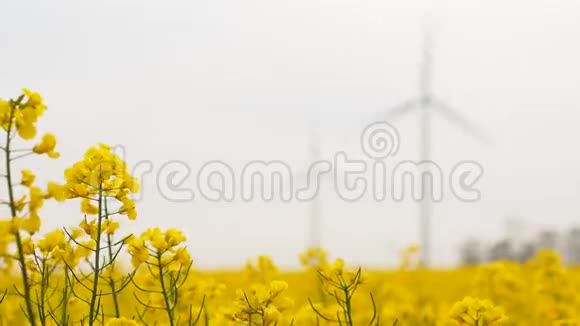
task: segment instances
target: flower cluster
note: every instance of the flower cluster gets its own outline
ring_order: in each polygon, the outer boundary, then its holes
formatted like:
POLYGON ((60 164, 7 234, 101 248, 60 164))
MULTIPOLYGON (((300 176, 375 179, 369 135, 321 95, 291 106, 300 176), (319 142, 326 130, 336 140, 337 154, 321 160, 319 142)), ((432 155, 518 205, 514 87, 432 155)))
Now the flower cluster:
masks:
POLYGON ((184 247, 179 247, 186 239, 182 232, 176 229, 170 229, 164 232, 157 228, 153 228, 145 231, 138 237, 131 237, 128 242, 129 246, 128 250, 131 255, 133 264, 136 268, 143 263, 160 260, 170 268, 175 268, 178 264, 187 265, 191 263, 191 259, 184 247))
POLYGON ((36 124, 39 117, 43 115, 47 107, 44 103, 41 95, 28 89, 24 89, 23 94, 14 100, 12 99, 7 101, 0 99, 0 126, 6 131, 10 131, 15 129, 20 137, 25 140, 29 140, 35 137, 37 132, 36 124))
POLYGON ((285 281, 273 280, 268 285, 260 284, 254 284, 248 292, 237 290, 236 294, 237 298, 234 302, 234 311, 230 316, 233 321, 248 323, 250 325, 256 324, 261 325, 276 325, 281 319, 282 313, 293 306, 293 300, 282 293, 288 289, 288 285, 285 281))
MULTIPOLYGON (((185 282, 189 279, 192 263, 192 259, 183 244, 186 239, 181 231, 174 229, 170 229, 164 232, 158 228, 153 228, 145 231, 138 237, 132 237, 129 242, 128 252, 132 255, 132 264, 137 268, 145 266, 144 272, 139 275, 138 281, 132 282, 140 291, 145 293, 146 299, 141 296, 134 296, 143 307, 140 319, 146 316, 147 310, 160 310, 165 311, 167 317, 159 321, 173 325, 183 317, 191 322, 194 314, 192 307, 194 299, 193 294, 195 287, 187 286, 185 282)), ((196 313, 198 321, 204 302, 196 313)))
POLYGON ((88 215, 97 215, 99 211, 104 206, 104 198, 114 199, 120 203, 121 205, 115 213, 126 215, 132 220, 136 218, 136 211, 134 202, 129 196, 139 190, 139 186, 135 178, 129 174, 126 164, 118 155, 114 154, 111 147, 103 144, 98 145, 100 146, 90 148, 84 155, 84 159, 76 163, 65 171, 65 177, 66 183, 63 187, 67 198, 81 198, 81 208, 82 212, 88 215))
POLYGON ((328 267, 328 253, 324 249, 317 247, 309 247, 305 251, 299 255, 300 262, 303 267, 315 270, 324 269, 328 267))
POLYGON ((279 270, 270 257, 266 255, 259 255, 255 263, 250 260, 248 260, 245 267, 244 274, 248 282, 253 283, 255 282, 260 283, 267 283, 272 280, 277 278, 279 274, 279 270))
POLYGON ((459 325, 482 326, 499 326, 508 319, 501 308, 494 306, 492 302, 488 300, 482 300, 470 297, 465 297, 462 301, 458 302, 454 305, 450 314, 451 318, 455 320, 459 325))
POLYGON ((59 240, 51 233, 51 239, 46 239, 39 244, 43 257, 36 256, 35 247, 29 237, 39 232, 41 225, 41 218, 39 212, 43 205, 45 200, 53 197, 49 190, 44 191, 38 186, 34 185, 36 178, 33 172, 28 169, 22 169, 19 174, 16 170, 15 161, 34 154, 41 155, 45 154, 52 158, 58 158, 59 154, 56 150, 56 138, 51 133, 43 136, 41 142, 31 148, 25 144, 36 136, 38 119, 43 115, 47 108, 41 95, 25 88, 20 96, 14 99, 4 100, 0 98, 0 125, 4 133, 4 138, 0 149, 3 153, 4 170, 0 175, 5 179, 6 191, 1 193, 7 197, 0 197, 0 204, 7 206, 9 213, 9 219, 0 221, 0 257, 9 271, 16 261, 22 278, 21 287, 16 291, 24 300, 23 309, 28 320, 32 325, 36 326, 36 309, 40 314, 44 314, 44 300, 48 286, 47 279, 55 268, 49 267, 53 262, 47 262, 47 255, 54 250, 54 242, 59 240), (32 291, 37 284, 40 278, 40 293, 34 298, 32 291))

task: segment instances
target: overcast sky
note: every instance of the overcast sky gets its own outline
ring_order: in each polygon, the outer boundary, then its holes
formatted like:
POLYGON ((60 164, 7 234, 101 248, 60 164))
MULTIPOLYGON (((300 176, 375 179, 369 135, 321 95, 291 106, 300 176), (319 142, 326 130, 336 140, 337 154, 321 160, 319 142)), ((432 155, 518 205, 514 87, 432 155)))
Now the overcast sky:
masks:
MULTIPOLYGON (((157 170, 169 160, 187 161, 194 171, 207 161, 219 159, 238 167, 251 160, 282 160, 299 170, 308 162, 308 134, 312 119, 319 114, 323 156, 330 159, 338 150, 362 159, 358 134, 382 111, 417 94, 423 26, 427 15, 434 42, 434 93, 487 131, 494 143, 484 145, 438 115, 433 120, 433 158, 446 172, 460 160, 477 160, 486 170, 479 184, 483 199, 473 204, 447 197, 433 208, 433 262, 444 266, 457 260, 456 246, 471 236, 490 242, 505 236, 507 220, 520 221, 519 229, 524 237, 543 227, 562 231, 580 223, 579 87, 580 83, 580 1, 463 1, 305 0, 185 1, 2 1, 0 13, 0 98, 10 97, 26 86, 44 94, 49 109, 39 128, 56 133, 62 158, 53 162, 38 158, 25 164, 36 169, 42 181, 62 180, 62 170, 80 158, 86 148, 98 142, 124 145, 130 164, 150 159, 157 170)), ((129 232, 139 232, 150 226, 179 227, 189 236, 189 248, 199 267, 237 266, 260 253, 268 253, 283 266, 297 266, 296 254, 306 246, 309 207, 307 203, 256 202, 211 203, 201 200, 185 203, 168 202, 158 193, 152 176, 144 181, 137 222, 126 224, 129 232)), ((354 264, 389 265, 397 263, 398 251, 417 240, 417 206, 413 201, 377 203, 367 199, 356 203, 342 203, 327 184, 320 197, 324 247, 354 264)), ((418 152, 418 115, 410 115, 393 122, 402 136, 398 159, 416 160, 418 152)), ((43 213, 45 230, 80 220, 76 204, 49 204, 43 213)), ((194 187, 194 177, 185 182, 194 187)))

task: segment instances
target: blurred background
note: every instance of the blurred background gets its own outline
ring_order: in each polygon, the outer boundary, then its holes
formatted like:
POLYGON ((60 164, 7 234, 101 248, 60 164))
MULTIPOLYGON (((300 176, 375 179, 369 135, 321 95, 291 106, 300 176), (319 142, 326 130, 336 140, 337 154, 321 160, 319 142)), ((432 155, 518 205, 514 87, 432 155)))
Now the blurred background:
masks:
MULTIPOLYGON (((467 129, 439 114, 431 114, 430 157, 446 172, 461 160, 476 160, 485 170, 477 185, 482 199, 468 203, 449 196, 431 206, 430 264, 439 267, 504 257, 523 259, 540 246, 560 249, 569 260, 579 261, 580 233, 580 161, 578 134, 580 91, 580 3, 576 1, 446 1, 215 0, 209 1, 109 1, 94 3, 71 1, 3 1, 0 16, 1 58, 0 97, 10 97, 25 86, 43 94, 50 109, 40 122, 41 132, 52 131, 58 136, 61 160, 38 160, 33 167, 44 180, 62 181, 62 171, 82 156, 87 147, 99 142, 124 146, 129 165, 151 160, 155 172, 168 160, 184 161, 194 172, 210 160, 222 160, 238 170, 251 160, 282 160, 299 172, 311 163, 313 146, 325 160, 342 150, 354 159, 366 159, 360 148, 360 134, 364 127, 407 100, 421 95, 420 88, 427 49, 430 57, 431 92, 484 132, 490 141, 482 141, 467 129), (430 35, 431 44, 425 47, 425 35, 430 35)), ((339 199, 329 183, 322 183, 315 214, 312 202, 253 201, 209 202, 199 198, 186 202, 170 202, 159 193, 154 172, 144 178, 137 222, 125 224, 134 233, 153 226, 182 228, 188 237, 188 245, 197 266, 209 268, 236 267, 258 254, 269 254, 281 267, 298 267, 297 254, 312 242, 310 229, 313 216, 320 220, 319 244, 352 264, 380 267, 397 265, 401 249, 420 243, 418 203, 412 200, 376 202, 369 197, 352 203, 339 199)), ((394 161, 420 159, 421 121, 417 111, 389 120, 400 132, 400 149, 394 161)), ((78 207, 50 203, 43 215, 44 230, 79 221, 78 207)), ((182 185, 195 188, 195 172, 182 185)))

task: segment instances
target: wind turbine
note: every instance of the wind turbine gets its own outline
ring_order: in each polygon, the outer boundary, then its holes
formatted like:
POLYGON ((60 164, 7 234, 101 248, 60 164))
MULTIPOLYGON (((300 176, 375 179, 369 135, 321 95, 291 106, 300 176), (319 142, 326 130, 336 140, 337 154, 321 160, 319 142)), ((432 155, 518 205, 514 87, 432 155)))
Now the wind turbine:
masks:
MULTIPOLYGON (((472 135, 479 139, 486 140, 488 139, 485 134, 478 126, 465 118, 444 101, 435 96, 432 92, 432 68, 433 64, 432 47, 432 40, 430 34, 427 29, 424 33, 422 57, 419 74, 419 87, 417 96, 407 100, 396 106, 384 112, 385 119, 394 119, 406 114, 413 112, 418 111, 420 115, 419 141, 420 157, 420 161, 430 161, 432 145, 431 140, 432 133, 431 128, 431 117, 434 112, 446 118, 472 135)), ((422 192, 423 195, 419 205, 419 230, 422 264, 426 266, 430 265, 431 229, 431 224, 432 206, 427 197, 428 190, 426 182, 421 182, 422 192)), ((430 173, 427 169, 426 173, 430 173)))
MULTIPOLYGON (((308 236, 308 246, 312 248, 321 247, 321 230, 320 201, 319 197, 320 195, 318 192, 310 202, 310 212, 308 236)), ((309 158, 311 164, 321 160, 319 121, 318 117, 314 119, 311 127, 309 141, 309 158)), ((319 187, 320 192, 320 184, 319 187)))
POLYGON ((301 171, 296 175, 297 179, 306 180, 306 188, 302 188, 298 189, 298 198, 308 201, 308 223, 306 229, 307 248, 316 248, 321 246, 321 203, 319 197, 323 182, 323 179, 327 177, 329 170, 321 171, 319 167, 314 165, 316 162, 322 162, 320 139, 320 119, 319 112, 316 111, 313 118, 310 123, 307 139, 307 167, 301 171), (311 185, 310 182, 316 182, 316 193, 312 194, 309 193, 311 185), (299 194, 303 191, 308 193, 304 199, 299 194), (310 180, 313 176, 317 180, 310 180), (315 176, 310 174, 315 172, 315 176), (323 174, 317 174, 321 172, 323 174))

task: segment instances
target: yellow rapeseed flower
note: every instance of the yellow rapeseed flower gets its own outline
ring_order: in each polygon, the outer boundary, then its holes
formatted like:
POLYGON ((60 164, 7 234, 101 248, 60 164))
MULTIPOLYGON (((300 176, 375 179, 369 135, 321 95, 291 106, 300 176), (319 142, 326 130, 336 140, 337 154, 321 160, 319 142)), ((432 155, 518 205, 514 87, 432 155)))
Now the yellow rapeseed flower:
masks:
POLYGON ((34 182, 36 177, 32 171, 27 169, 21 171, 21 183, 23 186, 30 187, 34 182))
POLYGON ((42 138, 41 142, 33 147, 33 152, 37 153, 38 154, 46 154, 51 158, 56 158, 60 157, 60 153, 56 152, 55 153, 56 142, 56 138, 53 134, 47 133, 42 138))
POLYGON ((66 243, 66 239, 63 230, 58 229, 54 231, 47 233, 44 238, 38 241, 38 247, 41 252, 45 254, 52 252, 55 248, 64 248, 66 243))

